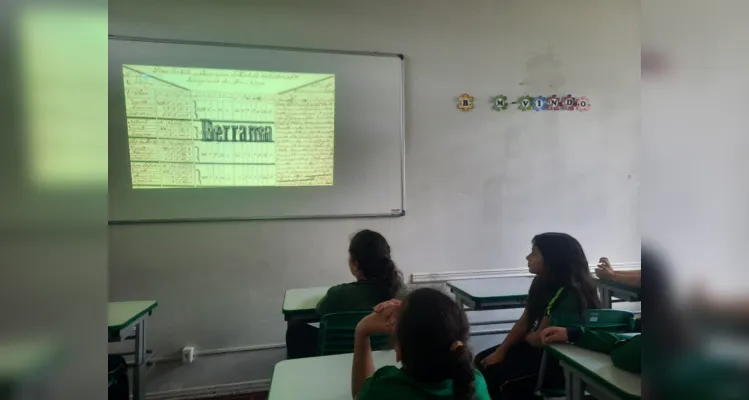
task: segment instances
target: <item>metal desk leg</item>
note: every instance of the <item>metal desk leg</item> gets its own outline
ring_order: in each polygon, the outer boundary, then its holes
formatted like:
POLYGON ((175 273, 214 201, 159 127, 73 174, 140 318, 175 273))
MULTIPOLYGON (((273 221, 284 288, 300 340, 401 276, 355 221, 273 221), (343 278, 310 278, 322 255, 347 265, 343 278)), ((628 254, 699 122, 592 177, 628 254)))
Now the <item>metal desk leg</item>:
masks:
POLYGON ((572 400, 584 400, 584 394, 585 388, 583 382, 579 377, 577 372, 571 372, 572 396, 573 394, 572 400))
POLYGON ((565 367, 563 367, 564 378, 565 382, 565 396, 567 400, 572 400, 574 395, 573 390, 573 379, 572 374, 569 368, 565 367))
POLYGON ((146 364, 146 318, 144 318, 135 326, 135 347, 134 356, 135 366, 133 370, 133 400, 145 400, 145 384, 144 380, 146 364))
POLYGON ((612 295, 609 289, 602 287, 600 287, 601 302, 602 308, 606 309, 610 309, 612 306, 612 295))
POLYGON ((464 310, 465 309, 463 300, 462 299, 460 296, 455 296, 455 299, 458 306, 460 310, 464 310))
POLYGON ((548 360, 548 351, 543 349, 542 355, 536 386, 534 392, 537 397, 543 397, 542 392, 548 360))

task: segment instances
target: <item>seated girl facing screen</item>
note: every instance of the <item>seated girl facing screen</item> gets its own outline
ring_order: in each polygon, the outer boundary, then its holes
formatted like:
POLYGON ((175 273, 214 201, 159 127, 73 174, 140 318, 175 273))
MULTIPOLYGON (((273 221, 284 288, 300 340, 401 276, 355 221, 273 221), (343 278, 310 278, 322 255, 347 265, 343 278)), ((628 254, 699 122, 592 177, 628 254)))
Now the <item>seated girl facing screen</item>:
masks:
MULTIPOLYGON (((584 310, 591 308, 600 308, 600 302, 589 268, 587 259, 580 243, 570 235, 563 233, 544 233, 533 237, 531 253, 526 257, 530 272, 536 275, 529 290, 526 307, 521 317, 515 324, 501 345, 490 348, 480 353, 474 361, 485 377, 492 397, 496 399, 532 399, 541 362, 543 342, 539 333, 548 326, 553 318, 562 318, 566 320, 584 320, 584 310)), ((550 365, 547 375, 554 384, 562 384, 558 366, 550 365)))
POLYGON ((348 311, 370 310, 376 305, 387 300, 398 297, 403 288, 402 276, 391 258, 391 249, 385 238, 379 233, 369 230, 362 230, 355 234, 350 241, 348 263, 351 274, 356 278, 355 282, 338 285, 330 288, 325 296, 320 301, 317 306, 318 315, 348 311))
MULTIPOLYGON (((316 309, 319 316, 334 313, 353 311, 371 310, 377 304, 393 298, 400 297, 404 288, 402 276, 392 260, 390 246, 384 237, 379 233, 369 230, 362 230, 355 234, 351 239, 348 250, 348 265, 350 273, 356 278, 355 282, 347 283, 331 287, 323 298, 318 303, 316 309)), ((289 326, 286 336, 287 350, 287 358, 291 359, 317 356, 318 329, 306 323, 297 323, 289 326)))
POLYGON ((364 318, 356 328, 354 353, 352 369, 352 396, 358 400, 388 399, 393 400, 447 399, 464 400, 490 400, 485 381, 472 364, 472 356, 466 345, 469 333, 469 327, 466 315, 451 298, 436 290, 425 288, 414 291, 401 303, 395 300, 376 306, 375 312, 364 318), (370 336, 379 333, 392 333, 395 339, 396 358, 403 367, 385 366, 375 372, 370 345, 370 336))

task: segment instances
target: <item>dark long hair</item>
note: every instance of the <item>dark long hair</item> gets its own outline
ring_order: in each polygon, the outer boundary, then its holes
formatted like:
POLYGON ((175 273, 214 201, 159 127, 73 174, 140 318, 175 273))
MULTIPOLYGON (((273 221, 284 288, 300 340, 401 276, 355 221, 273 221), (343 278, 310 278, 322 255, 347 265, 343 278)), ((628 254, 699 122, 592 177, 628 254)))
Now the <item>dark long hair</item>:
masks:
POLYGON ((385 300, 395 297, 403 285, 402 274, 397 268, 391 257, 391 252, 389 244, 383 236, 375 231, 367 230, 362 230, 355 234, 351 239, 348 251, 351 259, 357 263, 357 268, 366 280, 376 282, 381 289, 382 299, 385 300))
POLYGON ((402 305, 396 326, 396 336, 401 352, 401 361, 405 372, 417 382, 436 383, 449 379, 453 381, 453 398, 457 400, 471 400, 474 395, 475 370, 472 361, 473 357, 466 344, 469 333, 469 326, 465 312, 459 308, 455 302, 443 293, 429 288, 423 288, 414 291, 407 296, 402 305))
POLYGON ((600 302, 594 282, 591 276, 587 258, 581 245, 574 237, 564 233, 549 232, 536 235, 531 242, 538 249, 542 256, 544 264, 544 272, 540 274, 533 280, 529 292, 527 306, 527 318, 529 329, 544 316, 546 306, 554 297, 560 288, 564 288, 564 296, 573 296, 577 303, 580 318, 583 319, 584 311, 589 308, 600 308, 600 302))

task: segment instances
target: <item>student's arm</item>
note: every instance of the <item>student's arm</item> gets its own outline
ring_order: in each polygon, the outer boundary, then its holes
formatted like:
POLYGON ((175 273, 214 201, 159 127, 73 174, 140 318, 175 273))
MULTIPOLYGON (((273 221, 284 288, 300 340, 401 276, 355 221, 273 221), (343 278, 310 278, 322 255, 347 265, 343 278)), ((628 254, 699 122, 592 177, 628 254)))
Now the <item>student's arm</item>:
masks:
POLYGON ((614 277, 614 281, 630 286, 641 287, 641 270, 633 270, 631 271, 616 271, 613 273, 614 277))
POLYGON ((355 400, 359 392, 367 379, 374 374, 374 365, 370 343, 370 336, 357 328, 355 335, 355 339, 353 359, 351 381, 351 390, 352 396, 355 400))
POLYGON ((583 327, 558 327, 554 326, 542 330, 540 334, 541 342, 545 345, 561 342, 569 342, 586 349, 593 351, 610 354, 617 345, 631 339, 631 336, 625 336, 603 331, 590 330, 583 327))
POLYGON ((641 270, 615 271, 611 265, 610 261, 605 257, 601 257, 595 271, 596 276, 601 279, 621 283, 630 286, 641 287, 641 270))
POLYGON ((351 390, 352 396, 355 400, 367 380, 373 375, 375 371, 370 342, 370 336, 374 334, 383 333, 391 333, 395 323, 396 313, 400 306, 400 302, 389 301, 375 307, 376 311, 361 320, 356 327, 351 379, 351 390))
POLYGON ((541 321, 537 330, 527 333, 524 338, 527 343, 534 347, 543 347, 544 345, 542 338, 541 333, 550 323, 550 316, 545 316, 541 321))
POLYGON ((484 359, 482 363, 485 367, 489 365, 503 363, 507 351, 514 345, 523 341, 527 331, 528 324, 526 319, 527 309, 526 309, 518 321, 514 325, 501 345, 497 347, 495 351, 484 359))

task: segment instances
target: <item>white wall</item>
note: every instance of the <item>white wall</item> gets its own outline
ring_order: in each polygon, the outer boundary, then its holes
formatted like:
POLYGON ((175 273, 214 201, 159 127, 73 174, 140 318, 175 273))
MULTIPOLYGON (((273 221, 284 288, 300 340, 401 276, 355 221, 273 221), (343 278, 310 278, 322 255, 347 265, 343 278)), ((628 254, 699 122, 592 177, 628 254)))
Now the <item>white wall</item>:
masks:
MULTIPOLYGON (((639 1, 588 0, 544 1, 313 1, 121 1, 110 1, 110 34, 161 38, 401 53, 406 54, 406 145, 407 216, 399 219, 168 224, 110 227, 110 299, 154 298, 160 302, 151 326, 150 345, 162 357, 189 345, 210 349, 284 342, 284 324, 280 309, 285 288, 333 284, 349 280, 345 263, 348 236, 364 226, 381 231, 393 244, 395 258, 404 273, 522 267, 533 234, 551 230, 567 231, 581 240, 591 261, 602 254, 621 261, 639 260, 637 213, 640 85, 639 1), (502 93, 509 95, 567 93, 589 96, 593 107, 590 112, 497 113, 490 110, 489 97, 502 93), (465 114, 455 110, 455 97, 465 92, 477 97, 477 110, 465 114)), ((193 365, 164 364, 150 376, 150 391, 270 378, 273 363, 284 355, 283 349, 198 358, 193 365)))

